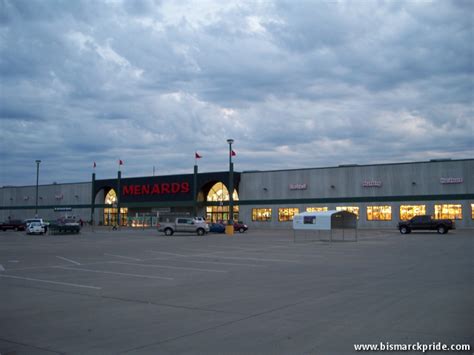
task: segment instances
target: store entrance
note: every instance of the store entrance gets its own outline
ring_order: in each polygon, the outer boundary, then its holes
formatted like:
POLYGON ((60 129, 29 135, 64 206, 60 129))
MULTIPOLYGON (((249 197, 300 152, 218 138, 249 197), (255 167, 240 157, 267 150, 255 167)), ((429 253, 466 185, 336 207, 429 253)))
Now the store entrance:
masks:
MULTIPOLYGON (((118 215, 117 200, 117 196, 115 190, 111 189, 107 194, 104 201, 105 205, 109 205, 113 206, 104 208, 103 224, 106 226, 116 226, 118 223, 118 215)), ((128 213, 128 208, 120 208, 120 225, 125 227, 128 223, 127 217, 128 213)))
MULTIPOLYGON (((228 204, 229 198, 229 193, 227 188, 222 182, 218 182, 211 187, 207 196, 207 202, 219 203, 217 206, 206 206, 206 220, 209 222, 222 222, 226 223, 229 219, 229 206, 224 204, 224 203, 228 204)), ((233 220, 237 221, 239 217, 239 206, 234 206, 233 211, 233 220)), ((237 201, 239 200, 237 191, 234 189, 233 196, 233 200, 237 201)))

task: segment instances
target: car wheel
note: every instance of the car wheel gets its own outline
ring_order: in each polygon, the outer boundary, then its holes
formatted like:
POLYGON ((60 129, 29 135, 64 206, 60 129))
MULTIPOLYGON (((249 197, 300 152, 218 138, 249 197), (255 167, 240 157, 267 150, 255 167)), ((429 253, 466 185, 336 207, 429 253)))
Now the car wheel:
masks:
POLYGON ((173 232, 171 228, 166 228, 164 232, 166 236, 170 236, 173 235, 173 232))
POLYGON ((409 229, 409 228, 405 226, 401 226, 403 227, 400 227, 400 233, 403 234, 408 234, 410 230, 409 229))
POLYGON ((245 230, 242 226, 239 230, 239 233, 244 233, 245 231, 245 230))
POLYGON ((200 228, 198 229, 197 230, 197 235, 200 236, 204 235, 205 231, 204 229, 200 228))
POLYGON ((19 230, 18 227, 15 227, 14 230, 17 231, 19 230))
POLYGON ((444 226, 438 226, 437 230, 438 234, 446 234, 447 232, 447 228, 444 226))

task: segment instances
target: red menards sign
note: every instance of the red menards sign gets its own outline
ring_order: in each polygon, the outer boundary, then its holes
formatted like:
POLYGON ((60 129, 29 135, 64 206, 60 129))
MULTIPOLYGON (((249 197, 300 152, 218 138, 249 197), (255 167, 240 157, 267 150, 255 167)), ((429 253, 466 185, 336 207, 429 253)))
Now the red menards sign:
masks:
POLYGON ((172 183, 141 184, 127 185, 122 186, 122 196, 133 195, 131 196, 146 195, 158 195, 167 194, 190 193, 190 187, 188 182, 182 182, 180 183, 174 182, 172 183))

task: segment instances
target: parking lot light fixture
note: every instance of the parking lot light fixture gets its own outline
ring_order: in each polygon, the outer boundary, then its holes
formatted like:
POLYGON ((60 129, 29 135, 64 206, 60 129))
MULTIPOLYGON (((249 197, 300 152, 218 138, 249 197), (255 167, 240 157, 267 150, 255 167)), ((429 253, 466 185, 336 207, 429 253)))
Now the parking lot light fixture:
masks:
POLYGON ((232 152, 232 145, 235 141, 232 139, 227 139, 227 143, 229 144, 229 193, 229 212, 228 225, 233 227, 233 189, 234 191, 233 182, 233 173, 232 152))
POLYGON ((36 160, 37 169, 36 178, 36 189, 35 206, 35 215, 37 218, 38 214, 38 195, 39 177, 39 166, 41 162, 41 160, 36 160))

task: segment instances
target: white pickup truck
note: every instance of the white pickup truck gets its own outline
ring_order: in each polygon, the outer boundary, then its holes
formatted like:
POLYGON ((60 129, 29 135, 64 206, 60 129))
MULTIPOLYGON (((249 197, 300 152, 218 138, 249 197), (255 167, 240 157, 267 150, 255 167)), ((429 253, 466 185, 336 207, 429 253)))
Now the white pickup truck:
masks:
POLYGON ((188 233, 196 233, 199 237, 209 232, 209 225, 205 222, 193 218, 187 217, 182 217, 180 218, 176 218, 175 222, 166 223, 162 223, 158 224, 158 231, 164 232, 166 236, 170 236, 176 233, 181 233, 179 232, 188 233))

